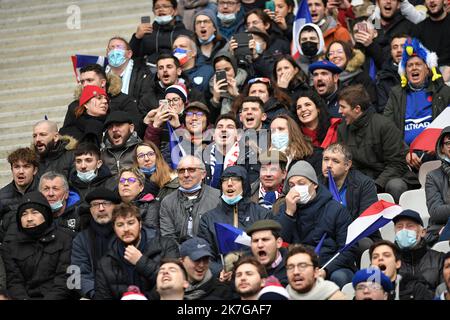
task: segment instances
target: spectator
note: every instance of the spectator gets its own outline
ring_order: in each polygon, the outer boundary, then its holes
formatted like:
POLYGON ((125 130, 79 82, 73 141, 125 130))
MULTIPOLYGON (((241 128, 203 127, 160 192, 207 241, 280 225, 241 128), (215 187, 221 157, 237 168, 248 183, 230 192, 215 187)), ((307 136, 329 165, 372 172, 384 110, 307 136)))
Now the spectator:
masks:
POLYGON ((186 29, 184 25, 177 16, 177 0, 153 0, 152 8, 155 18, 153 23, 142 23, 138 25, 136 33, 134 33, 130 41, 130 45, 133 52, 136 57, 142 57, 147 56, 147 61, 151 64, 156 64, 158 55, 162 53, 171 53, 173 42, 179 34, 186 34, 191 35, 192 33, 186 29))
POLYGON ((218 275, 222 265, 219 258, 219 249, 216 236, 215 223, 224 223, 232 225, 236 228, 244 229, 260 219, 271 219, 273 216, 272 212, 250 201, 250 184, 247 172, 242 166, 232 166, 225 169, 221 177, 221 190, 222 192, 220 204, 215 208, 207 212, 201 217, 198 236, 203 238, 208 241, 211 245, 213 256, 211 265, 211 269, 214 275, 218 275))
POLYGON ((444 256, 443 263, 442 272, 446 289, 439 297, 435 298, 435 300, 450 300, 450 254, 449 252, 444 256))
POLYGON ((313 76, 313 80, 314 88, 319 95, 326 103, 328 112, 332 117, 337 118, 342 117, 339 113, 338 93, 339 87, 339 75, 342 71, 342 69, 338 67, 333 63, 327 60, 323 60, 312 63, 309 67, 309 71, 313 76))
POLYGON ((343 122, 338 129, 338 141, 346 144, 352 154, 354 167, 374 180, 377 187, 377 193, 384 191, 389 180, 402 176, 406 169, 405 157, 406 153, 402 139, 400 130, 390 121, 385 118, 381 115, 377 114, 371 105, 369 96, 362 85, 355 85, 343 89, 340 93, 338 98, 340 107, 338 111, 342 114, 343 122))
POLYGON ((112 176, 109 168, 104 165, 101 159, 100 149, 95 145, 91 143, 80 143, 74 151, 75 167, 71 172, 69 176, 69 185, 71 189, 76 191, 83 202, 86 195, 93 189, 100 187, 104 187, 110 190, 114 190, 116 183, 116 178, 112 176))
POLYGON ((290 296, 291 300, 345 300, 346 296, 340 291, 338 286, 331 281, 323 279, 320 274, 319 264, 319 260, 316 253, 312 249, 299 245, 289 247, 289 250, 286 260, 286 268, 289 284, 286 288, 290 296))
MULTIPOLYGON (((340 204, 333 200, 331 193, 322 185, 318 181, 316 173, 310 164, 305 161, 298 161, 288 172, 285 182, 284 191, 286 204, 281 206, 278 220, 282 226, 281 236, 287 243, 299 243, 315 247, 319 244, 321 238, 326 234, 322 245, 319 249, 320 266, 324 265, 345 245, 347 229, 352 220, 347 210, 340 204), (305 228, 306 224, 310 227, 305 228)), ((355 268, 355 259, 353 248, 344 251, 325 268, 320 270, 320 275, 325 279, 329 279, 342 288, 347 283, 351 281, 355 268)))
MULTIPOLYGON (((274 64, 272 79, 276 82, 278 87, 283 91, 290 97, 292 101, 296 101, 297 98, 309 91, 308 78, 306 74, 303 71, 297 64, 291 55, 285 54, 278 57, 274 64)), ((285 0, 278 0, 283 1, 285 0)))
POLYGON ((48 202, 40 192, 35 191, 25 194, 18 208, 16 217, 18 230, 15 240, 5 245, 3 255, 6 270, 8 291, 12 299, 25 300, 61 300, 68 299, 70 295, 67 285, 68 274, 67 269, 70 263, 71 237, 54 226, 52 211, 48 202))
POLYGON ((184 300, 185 290, 189 287, 188 277, 187 273, 183 265, 179 260, 175 259, 167 259, 165 258, 161 260, 159 270, 158 268, 156 283, 156 290, 160 296, 160 300, 184 300))
POLYGON ((323 99, 319 96, 317 92, 310 90, 300 95, 296 101, 295 110, 296 115, 295 120, 299 125, 302 133, 311 140, 313 147, 327 148, 331 144, 337 142, 337 129, 342 120, 339 116, 339 118, 331 117, 328 111, 328 109, 323 99))
POLYGON ((247 256, 239 259, 236 263, 233 271, 235 279, 234 283, 236 292, 240 296, 241 300, 258 300, 259 294, 263 288, 267 274, 263 265, 259 263, 257 259, 251 256, 247 256))
POLYGON ((268 276, 275 276, 285 288, 288 283, 285 264, 287 253, 287 249, 283 247, 283 240, 281 237, 281 225, 277 222, 273 220, 259 220, 252 224, 245 232, 251 237, 251 250, 253 255, 260 264, 264 266, 268 276))
POLYGON ((218 29, 220 34, 228 40, 230 40, 231 36, 235 34, 244 30, 244 10, 241 6, 241 0, 217 0, 218 10, 217 14, 218 22, 218 29))
POLYGON ((293 34, 294 38, 295 44, 299 51, 300 56, 297 60, 296 59, 297 63, 305 74, 310 75, 309 66, 313 63, 319 60, 322 56, 326 49, 322 32, 316 24, 312 23, 306 23, 300 28, 298 36, 293 34))
POLYGON ((114 176, 120 171, 122 167, 127 167, 133 165, 133 157, 137 144, 142 141, 137 135, 132 119, 128 114, 122 111, 116 111, 109 114, 104 124, 105 132, 102 145, 101 153, 103 162, 109 169, 114 176))
POLYGON ((450 195, 449 191, 450 183, 450 125, 442 130, 436 144, 436 155, 441 161, 441 166, 429 173, 426 178, 425 190, 426 194, 427 206, 430 217, 429 225, 427 229, 427 241, 430 246, 437 242, 442 229, 448 222, 450 218, 450 195))
POLYGON ((108 251, 114 237, 114 231, 112 225, 112 214, 114 207, 120 203, 120 198, 113 192, 103 187, 99 187, 91 191, 87 194, 85 199, 89 206, 90 219, 87 226, 84 230, 77 234, 72 243, 71 264, 79 267, 81 279, 79 292, 82 297, 89 299, 93 299, 95 292, 95 278, 98 264, 100 260, 108 251))
MULTIPOLYGON (((243 98, 242 102, 242 106, 240 110, 239 118, 245 131, 250 130, 250 132, 258 132, 262 131, 263 127, 263 123, 266 119, 267 115, 264 111, 264 104, 259 97, 250 96, 243 98)), ((261 148, 261 142, 260 145, 261 148)))
POLYGON ((145 176, 140 170, 135 167, 130 167, 126 168, 122 168, 119 173, 118 186, 118 193, 123 203, 131 204, 139 208, 141 220, 145 226, 152 227, 159 230, 159 217, 160 203, 157 199, 156 196, 159 190, 154 184, 145 184, 145 176))
POLYGON ((33 147, 39 159, 39 167, 38 174, 41 175, 48 171, 55 171, 61 173, 65 176, 68 177, 70 170, 73 165, 73 150, 76 146, 76 141, 69 136, 59 136, 57 125, 55 122, 47 120, 43 120, 36 123, 33 127, 33 147))
POLYGON ((355 300, 387 300, 389 292, 391 292, 393 287, 391 282, 389 278, 377 268, 370 268, 364 269, 358 271, 353 278, 352 282, 355 293, 355 300))
POLYGON ((415 211, 407 209, 402 212, 393 218, 394 226, 396 234, 395 239, 395 243, 399 249, 402 263, 399 273, 402 275, 407 274, 419 275, 425 279, 430 289, 434 291, 438 285, 442 282, 442 261, 444 254, 429 248, 424 239, 426 231, 423 226, 423 222, 419 214, 415 211))
POLYGON ((293 27, 293 23, 295 19, 294 10, 295 6, 295 2, 292 0, 275 0, 275 11, 271 11, 268 9, 264 10, 269 16, 272 20, 282 32, 285 39, 291 40, 292 38, 293 27))
POLYGON ((177 170, 180 188, 174 192, 165 197, 161 203, 160 214, 160 219, 161 235, 173 238, 179 243, 188 238, 196 236, 199 231, 199 225, 201 217, 208 211, 216 207, 219 203, 220 192, 202 182, 205 176, 205 168, 202 162, 199 158, 189 155, 182 158, 178 165, 177 170))
POLYGON ((138 207, 128 204, 120 204, 114 208, 112 221, 114 230, 116 236, 107 254, 102 257, 98 265, 95 282, 95 294, 94 298, 97 300, 119 300, 127 289, 129 285, 137 285, 147 297, 156 284, 157 271, 160 262, 162 258, 178 258, 179 254, 177 245, 173 240, 162 237, 160 237, 158 232, 152 228, 143 227, 141 218, 138 207))
POLYGON ((27 147, 25 148, 18 148, 8 155, 7 160, 11 167, 13 179, 9 184, 0 189, 0 201, 3 212, 0 212, 0 243, 3 242, 3 239, 10 225, 15 223, 15 217, 17 212, 17 208, 24 194, 38 190, 38 178, 36 178, 39 165, 36 153, 27 147))

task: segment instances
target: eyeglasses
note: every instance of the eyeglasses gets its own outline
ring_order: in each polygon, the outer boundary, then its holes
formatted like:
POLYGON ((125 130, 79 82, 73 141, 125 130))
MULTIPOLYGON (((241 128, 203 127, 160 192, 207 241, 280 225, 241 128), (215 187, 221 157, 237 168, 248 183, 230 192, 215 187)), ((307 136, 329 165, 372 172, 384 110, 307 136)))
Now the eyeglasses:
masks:
POLYGON ((134 177, 131 177, 127 178, 120 178, 119 181, 120 184, 124 184, 128 182, 130 184, 134 184, 138 179, 134 177))
POLYGON ((93 208, 98 208, 99 210, 100 206, 103 206, 105 208, 110 207, 112 204, 112 202, 108 201, 105 201, 101 202, 94 202, 90 204, 90 207, 93 208))
POLYGON ((224 7, 225 6, 233 6, 237 4, 237 2, 231 1, 219 1, 218 4, 218 6, 224 7))
POLYGON ((293 264, 289 264, 286 266, 286 270, 289 271, 294 271, 296 267, 297 268, 301 271, 307 270, 305 269, 311 266, 315 266, 313 264, 305 263, 299 263, 295 265, 293 264))
POLYGON ((224 177, 221 179, 222 183, 225 182, 227 182, 231 180, 233 182, 240 182, 241 180, 241 178, 239 177, 224 177))
POLYGON ((193 117, 195 114, 197 117, 201 117, 206 113, 199 111, 195 112, 189 111, 185 113, 187 117, 193 117))
POLYGON ((255 78, 248 80, 248 83, 249 85, 260 82, 265 83, 266 83, 270 86, 269 87, 271 86, 271 82, 269 78, 263 77, 259 77, 255 78))
POLYGON ((164 9, 173 8, 173 6, 169 4, 165 4, 167 5, 159 5, 154 7, 155 12, 157 10, 164 9))
POLYGON ((154 151, 150 151, 146 153, 141 153, 137 154, 137 158, 140 159, 144 159, 146 155, 149 158, 155 156, 155 152, 154 151))
POLYGON ((168 101, 169 105, 177 104, 178 102, 182 100, 182 99, 178 97, 174 97, 173 99, 165 99, 168 101))
POLYGON ((328 54, 328 56, 330 56, 338 54, 343 54, 344 52, 344 50, 340 49, 338 49, 334 51, 329 51, 328 54))
POLYGON ((206 19, 204 20, 197 20, 195 21, 195 25, 208 24, 206 25, 212 24, 212 21, 210 19, 206 19))
POLYGON ((361 283, 356 286, 355 290, 358 291, 363 291, 367 289, 372 290, 382 290, 382 286, 378 283, 376 282, 373 282, 369 283, 361 283))
POLYGON ((450 147, 450 139, 449 141, 443 142, 443 145, 447 147, 450 147))
POLYGON ((178 167, 177 172, 180 176, 180 174, 184 174, 186 171, 191 174, 195 173, 197 169, 198 170, 202 170, 202 168, 194 167, 189 167, 187 168, 179 168, 178 167))

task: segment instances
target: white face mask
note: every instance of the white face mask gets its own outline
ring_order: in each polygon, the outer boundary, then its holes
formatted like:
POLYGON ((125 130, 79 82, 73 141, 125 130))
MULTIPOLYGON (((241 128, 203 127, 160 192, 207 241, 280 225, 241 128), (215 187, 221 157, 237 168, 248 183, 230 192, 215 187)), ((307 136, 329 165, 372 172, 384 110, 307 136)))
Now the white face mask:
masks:
POLYGON ((307 203, 311 200, 311 196, 309 192, 309 186, 307 185, 297 185, 293 187, 300 195, 300 200, 299 198, 298 203, 302 204, 306 204, 307 203))
POLYGON ((96 170, 92 170, 85 172, 81 172, 77 170, 77 175, 80 180, 84 182, 91 182, 97 175, 96 170))
POLYGON ((160 25, 166 25, 170 23, 173 19, 173 16, 171 15, 167 15, 163 16, 156 16, 155 18, 155 22, 160 25))
POLYGON ((233 23, 236 19, 236 14, 234 13, 226 14, 218 12, 217 14, 217 18, 223 23, 225 24, 229 24, 233 23))

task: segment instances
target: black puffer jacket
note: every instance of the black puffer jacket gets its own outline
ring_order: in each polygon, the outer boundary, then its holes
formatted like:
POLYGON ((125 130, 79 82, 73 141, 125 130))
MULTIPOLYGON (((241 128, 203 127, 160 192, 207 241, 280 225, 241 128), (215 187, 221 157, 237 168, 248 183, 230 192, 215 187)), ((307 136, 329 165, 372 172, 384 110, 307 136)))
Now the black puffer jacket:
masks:
MULTIPOLYGON (((179 253, 178 246, 174 240, 159 236, 159 233, 154 229, 143 227, 141 231, 146 233, 146 243, 143 255, 138 261, 134 268, 133 274, 134 282, 139 282, 141 291, 148 297, 152 290, 156 284, 157 273, 161 259, 165 257, 174 258, 179 258, 179 253)), ((128 273, 125 264, 129 264, 119 254, 120 239, 116 238, 113 242, 111 248, 107 254, 100 260, 96 274, 95 293, 94 299, 99 300, 119 300, 127 290, 128 286, 137 283, 130 283, 128 273)))
POLYGON ((7 275, 7 287, 12 298, 21 300, 26 299, 61 300, 70 298, 70 292, 67 287, 67 269, 70 264, 70 256, 71 252, 72 238, 65 233, 51 226, 38 241, 30 238, 21 232, 17 233, 17 238, 13 241, 5 245, 3 254, 7 275))
POLYGON ((406 274, 410 274, 415 277, 421 277, 425 279, 430 289, 435 290, 438 285, 443 282, 442 273, 443 261, 444 253, 433 250, 428 248, 425 241, 421 240, 419 244, 411 250, 407 249, 400 249, 401 259, 402 264, 399 273, 403 275, 406 274))

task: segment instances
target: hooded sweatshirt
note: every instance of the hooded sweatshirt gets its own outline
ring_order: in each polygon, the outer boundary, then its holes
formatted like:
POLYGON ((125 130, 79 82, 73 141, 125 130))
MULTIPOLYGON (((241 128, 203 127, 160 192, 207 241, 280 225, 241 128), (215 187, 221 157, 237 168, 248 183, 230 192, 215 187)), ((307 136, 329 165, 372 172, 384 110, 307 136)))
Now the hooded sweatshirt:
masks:
POLYGON ((298 33, 294 35, 294 40, 299 50, 300 56, 296 61, 301 68, 306 74, 310 74, 308 68, 310 64, 318 60, 319 60, 320 56, 325 52, 325 44, 322 31, 316 24, 312 23, 307 23, 301 27, 298 33), (318 51, 315 56, 311 57, 305 56, 302 50, 300 42, 300 33, 307 27, 312 27, 316 32, 318 36, 319 42, 318 51))

